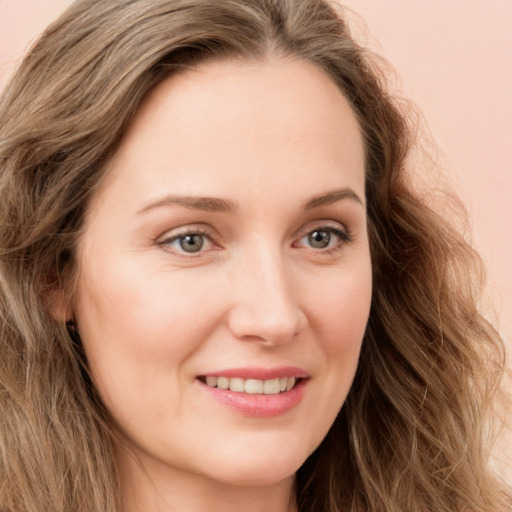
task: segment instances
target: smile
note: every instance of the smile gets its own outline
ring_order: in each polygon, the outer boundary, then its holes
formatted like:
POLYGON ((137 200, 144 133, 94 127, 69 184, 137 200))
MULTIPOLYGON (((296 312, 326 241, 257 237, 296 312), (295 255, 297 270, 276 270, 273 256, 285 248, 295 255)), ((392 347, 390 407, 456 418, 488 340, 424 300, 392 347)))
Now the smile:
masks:
POLYGON ((228 390, 239 393, 254 394, 275 395, 289 391, 293 389, 299 379, 295 377, 283 377, 264 380, 256 379, 245 379, 237 377, 213 376, 199 377, 199 379, 210 387, 224 390, 228 390))
POLYGON ((298 406, 306 392, 311 376, 308 371, 294 366, 282 366, 273 368, 255 367, 233 368, 214 371, 206 374, 199 374, 196 378, 202 389, 214 400, 247 417, 262 418, 268 418, 282 415, 298 406))

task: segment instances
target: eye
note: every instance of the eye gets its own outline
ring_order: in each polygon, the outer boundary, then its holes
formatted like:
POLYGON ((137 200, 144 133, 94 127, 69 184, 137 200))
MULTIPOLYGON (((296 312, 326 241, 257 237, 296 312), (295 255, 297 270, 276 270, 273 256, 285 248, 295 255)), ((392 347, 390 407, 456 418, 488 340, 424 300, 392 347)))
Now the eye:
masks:
POLYGON ((165 247, 167 247, 178 253, 195 254, 209 250, 213 247, 213 243, 210 237, 206 233, 199 231, 189 231, 166 239, 159 243, 165 247))
POLYGON ((328 226, 324 226, 322 227, 316 228, 308 232, 298 240, 298 245, 308 247, 319 250, 334 250, 341 247, 344 242, 348 242, 352 239, 349 233, 341 229, 328 226))
POLYGON ((315 230, 307 235, 307 240, 311 247, 320 249, 324 249, 330 245, 332 236, 330 231, 324 230, 315 230))

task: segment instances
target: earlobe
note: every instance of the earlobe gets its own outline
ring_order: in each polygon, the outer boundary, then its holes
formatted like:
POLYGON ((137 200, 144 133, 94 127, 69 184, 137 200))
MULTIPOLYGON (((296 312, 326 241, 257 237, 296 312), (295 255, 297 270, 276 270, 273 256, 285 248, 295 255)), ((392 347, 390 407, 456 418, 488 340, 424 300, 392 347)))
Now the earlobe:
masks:
POLYGON ((72 321, 73 317, 71 306, 68 301, 64 299, 62 291, 54 292, 50 294, 47 299, 46 305, 51 317, 58 323, 68 323, 72 321))
POLYGON ((73 320, 73 314, 68 292, 67 294, 56 278, 50 280, 47 276, 41 292, 41 298, 50 316, 58 323, 67 323, 73 320))

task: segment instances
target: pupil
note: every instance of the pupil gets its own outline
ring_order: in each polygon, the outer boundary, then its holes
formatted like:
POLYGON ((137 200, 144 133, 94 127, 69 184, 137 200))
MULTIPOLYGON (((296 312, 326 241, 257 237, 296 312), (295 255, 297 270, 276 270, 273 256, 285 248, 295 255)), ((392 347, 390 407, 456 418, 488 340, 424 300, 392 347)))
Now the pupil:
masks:
POLYGON ((330 232, 326 231, 313 231, 309 236, 309 240, 312 247, 319 248, 324 248, 328 246, 330 242, 331 236, 330 232))
POLYGON ((187 252, 196 252, 200 251, 203 245, 203 239, 201 235, 197 234, 187 235, 183 236, 180 240, 180 245, 183 250, 187 252))

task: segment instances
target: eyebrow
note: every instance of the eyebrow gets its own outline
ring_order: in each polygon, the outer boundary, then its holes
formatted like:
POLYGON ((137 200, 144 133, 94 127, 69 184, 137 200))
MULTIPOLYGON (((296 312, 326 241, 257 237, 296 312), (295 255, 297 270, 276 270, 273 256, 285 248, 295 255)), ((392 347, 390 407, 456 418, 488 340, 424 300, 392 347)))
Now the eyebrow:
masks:
POLYGON ((169 195, 155 201, 149 203, 137 212, 139 214, 155 208, 173 205, 179 205, 190 209, 199 210, 207 212, 234 213, 237 209, 237 205, 232 201, 224 199, 212 197, 203 197, 185 196, 169 195))
POLYGON ((358 203, 362 206, 364 206, 363 200, 356 194, 354 190, 348 187, 340 189, 331 191, 314 197, 306 202, 304 206, 304 210, 309 210, 320 207, 330 205, 337 202, 341 200, 348 199, 352 200, 358 203))
MULTIPOLYGON (((176 205, 183 206, 190 209, 214 213, 218 212, 223 213, 232 214, 236 212, 238 208, 237 204, 230 200, 213 197, 203 197, 172 195, 168 195, 164 197, 149 203, 138 210, 137 214, 143 213, 149 210, 161 207, 176 205)), ((340 189, 331 191, 314 197, 306 202, 303 207, 304 210, 311 210, 316 208, 333 204, 341 200, 348 199, 356 202, 363 206, 363 201, 350 187, 340 189)))

